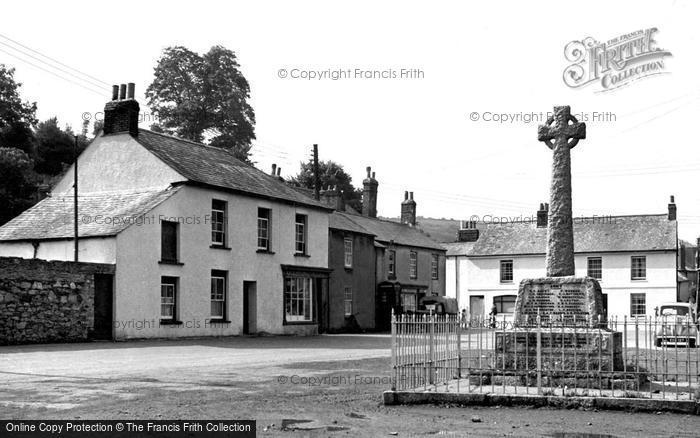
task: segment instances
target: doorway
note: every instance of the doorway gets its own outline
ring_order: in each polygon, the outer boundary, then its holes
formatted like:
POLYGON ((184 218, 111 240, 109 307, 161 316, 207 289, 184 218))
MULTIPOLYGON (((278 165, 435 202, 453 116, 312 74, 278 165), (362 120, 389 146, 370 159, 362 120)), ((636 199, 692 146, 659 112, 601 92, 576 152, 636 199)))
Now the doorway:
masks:
POLYGON ((112 332, 113 324, 113 275, 109 274, 94 274, 94 316, 93 339, 102 340, 113 340, 112 332))
POLYGON ((257 315, 257 303, 256 292, 257 286, 255 281, 244 281, 243 294, 243 334, 252 334, 257 332, 257 323, 256 319, 257 315))
POLYGON ((485 317, 484 310, 484 295, 480 296, 470 296, 470 305, 469 307, 470 319, 481 319, 485 317))

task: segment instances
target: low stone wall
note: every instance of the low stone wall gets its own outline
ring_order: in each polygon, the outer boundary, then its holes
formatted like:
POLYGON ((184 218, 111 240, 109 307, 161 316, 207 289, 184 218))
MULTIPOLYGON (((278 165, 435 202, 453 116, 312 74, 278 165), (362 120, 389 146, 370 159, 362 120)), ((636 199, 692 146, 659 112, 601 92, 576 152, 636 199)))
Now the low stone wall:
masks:
POLYGON ((114 274, 114 265, 76 262, 53 261, 0 257, 0 345, 30 343, 61 342, 71 342, 87 340, 94 323, 94 274, 114 274))

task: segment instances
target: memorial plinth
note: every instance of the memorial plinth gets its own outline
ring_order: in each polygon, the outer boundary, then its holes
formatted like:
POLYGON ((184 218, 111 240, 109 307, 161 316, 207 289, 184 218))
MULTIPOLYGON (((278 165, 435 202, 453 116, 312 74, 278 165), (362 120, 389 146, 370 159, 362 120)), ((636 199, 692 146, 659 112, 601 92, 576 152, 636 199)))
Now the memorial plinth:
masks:
POLYGON ((607 329, 602 292, 597 279, 575 277, 574 239, 571 188, 571 151, 586 134, 586 123, 581 123, 572 115, 568 106, 554 107, 554 113, 545 124, 538 127, 538 139, 546 144, 553 152, 550 204, 547 220, 546 278, 524 279, 520 284, 514 311, 514 329, 497 331, 495 346, 496 365, 504 371, 510 370, 514 372, 535 370, 561 373, 561 378, 577 378, 578 374, 605 371, 611 373, 623 369, 621 333, 607 329))
POLYGON ((594 328, 604 324, 605 312, 600 284, 595 279, 588 277, 583 278, 570 276, 563 277, 547 277, 535 279, 525 279, 520 284, 514 311, 514 322, 517 327, 524 327, 537 326, 539 317, 539 324, 547 326, 582 327, 594 328))

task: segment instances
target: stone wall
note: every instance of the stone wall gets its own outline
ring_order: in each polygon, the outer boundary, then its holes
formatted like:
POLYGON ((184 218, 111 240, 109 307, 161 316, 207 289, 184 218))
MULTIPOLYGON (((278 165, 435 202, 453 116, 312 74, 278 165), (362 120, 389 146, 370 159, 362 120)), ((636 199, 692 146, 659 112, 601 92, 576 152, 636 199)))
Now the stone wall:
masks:
POLYGON ((30 343, 61 342, 71 342, 87 340, 94 323, 94 274, 114 274, 114 265, 76 262, 53 261, 0 257, 0 345, 30 343))

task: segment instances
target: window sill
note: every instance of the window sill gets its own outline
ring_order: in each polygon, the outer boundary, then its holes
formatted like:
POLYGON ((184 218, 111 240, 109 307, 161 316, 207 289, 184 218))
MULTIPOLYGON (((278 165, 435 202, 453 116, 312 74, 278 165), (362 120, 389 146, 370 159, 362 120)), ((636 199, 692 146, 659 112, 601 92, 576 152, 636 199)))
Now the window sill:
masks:
POLYGON ((171 265, 182 266, 184 265, 184 263, 176 261, 166 260, 162 260, 158 261, 158 263, 159 264, 171 265))
POLYGON ((515 283, 511 280, 512 281, 500 281, 500 284, 511 284, 515 283))
POLYGON ((214 318, 216 319, 212 319, 208 320, 208 324, 210 325, 215 324, 227 324, 231 323, 231 321, 226 319, 218 318, 214 318))
POLYGON ((353 271, 353 267, 344 266, 345 271, 347 272, 351 272, 353 271))
POLYGON ((319 323, 316 321, 285 321, 284 320, 283 325, 316 325, 319 323))
POLYGON ((296 253, 295 252, 294 257, 311 258, 309 257, 311 256, 305 253, 296 253))
POLYGON ((219 245, 214 244, 210 245, 210 248, 213 249, 227 250, 230 251, 231 249, 231 248, 224 245, 219 245))
POLYGON ((257 251, 256 252, 260 254, 268 254, 272 255, 276 253, 275 252, 265 249, 257 249, 257 251))
POLYGON ((645 278, 632 278, 631 281, 634 282, 647 282, 647 279, 645 278))
POLYGON ((160 325, 182 325, 183 323, 184 322, 176 320, 170 319, 161 319, 160 321, 160 325))
POLYGON ((388 280, 396 280, 396 275, 394 274, 389 274, 388 276, 388 280))

